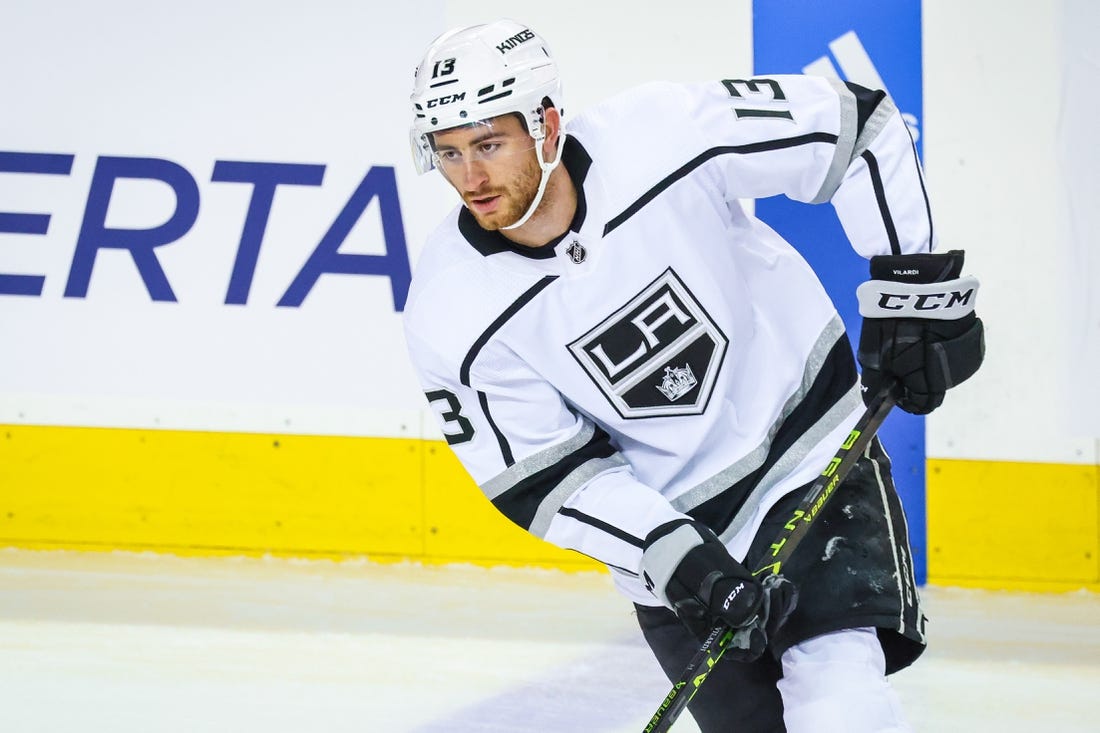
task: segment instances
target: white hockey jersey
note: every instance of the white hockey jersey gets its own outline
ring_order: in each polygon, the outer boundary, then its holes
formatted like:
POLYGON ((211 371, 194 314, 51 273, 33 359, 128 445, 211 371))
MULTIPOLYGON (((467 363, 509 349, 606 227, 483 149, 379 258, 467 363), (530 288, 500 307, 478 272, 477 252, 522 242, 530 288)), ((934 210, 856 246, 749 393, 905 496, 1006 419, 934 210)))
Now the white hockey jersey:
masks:
POLYGON ((863 255, 928 251, 934 246, 930 212, 912 139, 889 97, 854 85, 814 77, 776 76, 688 85, 655 82, 614 97, 568 123, 563 162, 578 191, 578 208, 568 233, 542 248, 527 248, 480 228, 463 206, 456 208, 430 237, 417 265, 404 317, 409 353, 450 446, 496 508, 519 526, 561 547, 577 550, 608 565, 619 588, 636 603, 659 604, 638 579, 643 537, 661 523, 689 515, 710 525, 740 559, 766 512, 780 497, 816 478, 862 410, 852 352, 841 321, 813 271, 787 241, 743 210, 738 200, 782 194, 804 202, 832 201, 854 249, 863 255))

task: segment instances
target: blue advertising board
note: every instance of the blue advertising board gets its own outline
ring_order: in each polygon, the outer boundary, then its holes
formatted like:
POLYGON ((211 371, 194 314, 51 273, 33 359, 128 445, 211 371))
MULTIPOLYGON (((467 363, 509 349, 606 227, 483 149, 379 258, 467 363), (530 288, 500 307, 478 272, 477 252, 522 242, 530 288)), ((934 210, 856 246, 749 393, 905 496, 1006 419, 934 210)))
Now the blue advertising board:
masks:
MULTIPOLYGON (((830 76, 874 88, 885 88, 897 104, 921 152, 922 95, 921 0, 833 0, 753 0, 754 74, 802 73, 830 76)), ((846 325, 854 346, 861 328, 854 290, 868 277, 868 263, 851 248, 832 207, 802 204, 780 197, 758 200, 755 213, 795 246, 819 274, 846 325)), ((882 441, 893 461, 893 474, 907 512, 917 582, 924 584, 927 572, 925 489, 925 419, 895 410, 881 430, 882 441)))

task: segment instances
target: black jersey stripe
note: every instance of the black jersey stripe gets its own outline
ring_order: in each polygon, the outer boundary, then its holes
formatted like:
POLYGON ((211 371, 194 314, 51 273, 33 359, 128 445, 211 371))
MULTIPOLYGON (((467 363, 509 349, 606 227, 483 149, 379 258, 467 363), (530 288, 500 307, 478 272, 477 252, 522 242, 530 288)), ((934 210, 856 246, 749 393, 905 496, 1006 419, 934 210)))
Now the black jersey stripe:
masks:
POLYGON ((765 459, 761 465, 724 490, 685 513, 708 525, 719 535, 731 524, 758 482, 767 475, 770 469, 782 460, 800 438, 827 415, 831 409, 851 391, 858 377, 849 340, 843 335, 833 345, 806 395, 781 424, 772 441, 765 459))
POLYGON ((623 211, 605 224, 603 235, 605 236, 625 222, 674 183, 688 175, 694 170, 713 158, 728 154, 750 154, 784 149, 809 144, 823 143, 836 144, 838 136, 831 133, 815 132, 793 137, 741 145, 714 147, 703 152, 657 183, 623 211))
POLYGON ((617 565, 607 562, 597 557, 573 548, 569 549, 602 564, 609 569, 626 575, 633 578, 638 578, 640 574, 617 565))
MULTIPOLYGON (((481 350, 501 327, 544 289, 552 283, 559 276, 545 276, 526 291, 498 316, 478 338, 468 352, 460 368, 460 382, 467 387, 471 387, 470 376, 471 367, 481 350)), ((492 417, 487 396, 484 392, 478 391, 479 404, 497 440, 505 465, 511 467, 515 462, 509 442, 492 417)))
POLYGON ((929 230, 928 239, 928 251, 931 252, 934 240, 932 235, 934 234, 932 213, 919 158, 915 144, 910 133, 911 142, 915 166, 917 167, 917 174, 925 204, 928 221, 929 230))
POLYGON ((567 516, 590 526, 594 527, 623 541, 637 548, 642 548, 644 544, 644 540, 634 536, 614 526, 596 518, 572 508, 563 508, 558 513, 563 516, 567 516))
POLYGON ((475 341, 463 361, 460 370, 460 381, 464 386, 471 387, 470 380, 470 371, 473 363, 480 351, 491 338, 504 324, 559 276, 549 275, 542 278, 526 291, 498 316, 482 334, 475 341))
POLYGON ((518 526, 529 531, 541 506, 566 480, 572 473, 587 463, 610 457, 616 453, 607 432, 597 426, 588 442, 552 465, 523 479, 491 499, 495 507, 518 526))
MULTIPOLYGON (((757 446, 720 471, 689 489, 672 501, 674 508, 685 513, 710 499, 761 466, 766 460, 774 439, 785 421, 805 398, 817 380, 837 340, 845 336, 845 327, 839 315, 834 315, 822 330, 806 358, 801 382, 787 399, 757 446)), ((758 493, 763 487, 758 483, 753 492, 758 493)), ((812 439, 812 433, 802 439, 812 439)))
POLYGON ((477 391, 479 402, 483 412, 498 443, 505 465, 511 467, 515 462, 513 454, 509 443, 506 437, 500 430, 493 419, 490 411, 488 405, 487 395, 481 391, 477 391))
POLYGON ((845 86, 851 91, 855 98, 857 110, 857 123, 856 136, 858 137, 863 130, 874 111, 886 96, 885 92, 881 90, 875 90, 850 82, 844 82, 845 86))
POLYGON ((594 423, 583 420, 580 428, 574 436, 529 456, 511 466, 501 473, 480 485, 482 492, 491 500, 530 476, 555 464, 592 440, 596 427, 594 423))
MULTIPOLYGON (((871 116, 879 105, 887 97, 883 90, 872 90, 857 84, 845 81, 845 86, 852 92, 856 99, 857 105, 857 137, 863 130, 871 116)), ((929 251, 933 240, 933 224, 930 203, 923 177, 920 172, 921 166, 917 150, 910 133, 914 163, 918 170, 918 177, 925 204, 929 225, 929 251)))
POLYGON ((900 244, 895 226, 889 208, 882 179, 877 160, 871 151, 865 150, 861 155, 867 165, 879 209, 888 237, 892 254, 901 255, 900 244))

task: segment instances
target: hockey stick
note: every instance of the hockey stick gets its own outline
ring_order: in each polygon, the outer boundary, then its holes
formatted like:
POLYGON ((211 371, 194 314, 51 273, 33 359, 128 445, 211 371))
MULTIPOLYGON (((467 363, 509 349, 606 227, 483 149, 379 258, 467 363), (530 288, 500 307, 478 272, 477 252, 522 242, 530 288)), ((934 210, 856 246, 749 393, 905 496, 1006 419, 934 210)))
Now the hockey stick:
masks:
MULTIPOLYGON (((892 382, 879 390, 825 469, 813 483, 791 517, 770 547, 770 552, 763 561, 768 563, 752 573, 762 579, 773 574, 778 574, 783 564, 787 561, 859 456, 864 452, 896 401, 892 382)), ((643 733, 666 733, 696 693, 728 646, 734 635, 733 628, 720 624, 713 628, 646 726, 643 733)))

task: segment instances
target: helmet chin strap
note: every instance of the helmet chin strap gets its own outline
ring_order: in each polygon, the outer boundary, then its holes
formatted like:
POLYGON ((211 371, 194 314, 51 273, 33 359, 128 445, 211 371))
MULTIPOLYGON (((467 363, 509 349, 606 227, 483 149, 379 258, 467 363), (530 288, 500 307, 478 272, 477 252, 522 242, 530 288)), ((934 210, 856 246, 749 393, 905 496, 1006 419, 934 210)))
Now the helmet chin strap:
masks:
POLYGON ((541 178, 537 192, 526 212, 514 224, 500 228, 510 230, 520 227, 526 223, 534 213, 538 207, 544 194, 550 175, 561 159, 566 137, 565 130, 560 130, 557 147, 554 159, 548 163, 544 159, 542 140, 536 147, 536 153, 541 171, 541 178))

